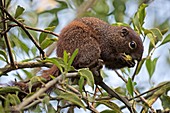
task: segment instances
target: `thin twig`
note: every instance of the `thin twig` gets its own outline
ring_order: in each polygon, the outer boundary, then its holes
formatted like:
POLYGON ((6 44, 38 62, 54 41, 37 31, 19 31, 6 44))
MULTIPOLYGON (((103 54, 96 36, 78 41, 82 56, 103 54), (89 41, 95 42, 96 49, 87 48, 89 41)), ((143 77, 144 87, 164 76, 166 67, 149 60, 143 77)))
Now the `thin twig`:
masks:
MULTIPOLYGON (((33 30, 35 31, 47 33, 53 35, 57 37, 59 37, 59 35, 51 31, 45 30, 40 29, 31 27, 29 26, 23 25, 26 29, 33 30)), ((15 27, 20 25, 12 24, 8 26, 11 27, 15 27)))
POLYGON ((170 83, 166 83, 161 85, 160 85, 147 91, 140 94, 134 97, 129 99, 129 101, 133 100, 134 99, 144 95, 145 94, 152 92, 156 90, 160 90, 158 89, 162 87, 165 85, 169 84, 170 83))
POLYGON ((43 100, 44 99, 39 99, 35 101, 24 107, 23 109, 26 110, 33 106, 34 106, 42 102, 43 100))
POLYGON ((124 77, 119 74, 117 70, 114 70, 117 75, 126 83, 127 83, 127 81, 124 77))
POLYGON ((137 62, 137 65, 135 71, 132 76, 132 81, 134 81, 136 75, 137 69, 138 71, 139 62, 137 62))
MULTIPOLYGON (((156 113, 152 106, 148 104, 146 99, 143 97, 139 96, 140 99, 151 109, 153 113, 156 113)), ((126 83, 127 83, 127 80, 122 76, 115 70, 115 71, 120 78, 126 83)), ((135 88, 134 91, 136 95, 140 95, 140 94, 135 88)))
POLYGON ((11 28, 12 27, 8 27, 6 30, 0 33, 1 35, 5 35, 11 28))
POLYGON ((0 68, 0 75, 2 75, 6 74, 11 71, 13 70, 27 68, 43 67, 52 67, 52 64, 51 63, 37 62, 19 62, 21 63, 17 63, 17 68, 13 67, 9 66, 11 65, 7 65, 3 68, 0 68))
MULTIPOLYGON (((156 113, 156 112, 150 104, 149 106, 149 104, 145 98, 141 96, 140 95, 140 99, 151 109, 152 113, 156 113)), ((134 90, 135 94, 137 95, 141 94, 136 90, 134 90)))

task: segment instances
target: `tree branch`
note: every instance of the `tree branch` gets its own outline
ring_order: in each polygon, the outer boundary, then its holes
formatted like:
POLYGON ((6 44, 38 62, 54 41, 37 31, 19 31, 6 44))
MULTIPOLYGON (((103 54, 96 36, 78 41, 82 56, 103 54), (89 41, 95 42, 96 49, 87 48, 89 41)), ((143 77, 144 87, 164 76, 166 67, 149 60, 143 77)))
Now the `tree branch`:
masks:
POLYGON ((17 67, 12 67, 11 65, 7 65, 3 68, 0 68, 0 75, 2 75, 6 74, 11 71, 13 70, 27 68, 43 67, 52 67, 52 64, 51 63, 37 62, 19 62, 21 63, 17 63, 17 67))
MULTIPOLYGON (((43 86, 45 87, 43 87, 31 96, 27 98, 21 103, 18 105, 14 107, 14 111, 20 111, 31 102, 37 98, 41 95, 51 87, 55 85, 57 82, 61 81, 63 77, 62 76, 61 74, 60 76, 59 76, 56 78, 50 81, 46 84, 43 86)), ((77 75, 77 73, 67 73, 66 76, 66 78, 76 77, 77 75)))
POLYGON ((118 94, 104 83, 105 82, 101 82, 99 85, 110 95, 113 97, 117 98, 119 100, 124 103, 131 113, 138 113, 136 111, 129 102, 128 99, 125 98, 118 94))

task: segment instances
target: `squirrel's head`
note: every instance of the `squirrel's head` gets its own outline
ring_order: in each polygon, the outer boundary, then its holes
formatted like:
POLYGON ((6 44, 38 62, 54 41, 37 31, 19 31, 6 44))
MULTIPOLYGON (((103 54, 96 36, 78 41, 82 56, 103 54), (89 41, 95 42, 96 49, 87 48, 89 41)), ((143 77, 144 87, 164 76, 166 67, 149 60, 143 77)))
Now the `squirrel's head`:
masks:
POLYGON ((114 50, 113 54, 115 54, 113 60, 112 64, 107 62, 106 67, 113 69, 127 67, 134 67, 135 63, 135 61, 140 61, 142 57, 143 51, 144 49, 142 41, 140 37, 134 30, 129 27, 119 26, 115 27, 114 25, 114 31, 113 35, 114 37, 112 41, 111 39, 112 46, 113 52, 114 50))

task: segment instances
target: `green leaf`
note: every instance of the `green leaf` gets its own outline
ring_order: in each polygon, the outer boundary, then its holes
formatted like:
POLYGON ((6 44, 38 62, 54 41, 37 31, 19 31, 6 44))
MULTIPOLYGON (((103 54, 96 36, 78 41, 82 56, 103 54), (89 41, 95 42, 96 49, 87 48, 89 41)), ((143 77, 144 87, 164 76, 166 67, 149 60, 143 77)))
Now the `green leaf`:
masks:
POLYGON ((146 15, 146 11, 145 10, 148 5, 147 4, 143 4, 139 7, 138 11, 139 21, 142 27, 143 23, 144 25, 144 20, 146 15))
POLYGON ((26 75, 29 80, 31 78, 35 76, 30 72, 26 70, 22 70, 26 75))
POLYGON ((39 76, 35 76, 31 78, 28 84, 29 88, 29 92, 31 93, 32 87, 35 83, 39 83, 39 82, 43 84, 43 80, 45 80, 41 77, 39 76))
POLYGON ((5 113, 5 112, 4 105, 3 107, 1 100, 0 103, 0 113, 5 113))
POLYGON ((133 25, 135 30, 140 34, 142 33, 142 28, 144 27, 142 27, 144 23, 144 20, 146 15, 146 11, 145 10, 148 5, 146 4, 141 4, 143 5, 139 5, 141 6, 139 7, 137 12, 136 12, 134 17, 132 21, 133 25))
POLYGON ((126 2, 128 1, 124 0, 113 0, 113 4, 112 2, 114 9, 113 13, 116 21, 117 22, 123 22, 124 21, 124 17, 126 8, 126 2))
POLYGON ((151 30, 145 29, 143 29, 145 34, 146 35, 147 35, 150 40, 150 41, 152 45, 149 46, 149 53, 151 51, 154 46, 155 48, 155 44, 156 45, 158 41, 161 41, 163 37, 161 31, 157 28, 153 28, 155 29, 149 29, 151 30))
POLYGON ((41 107, 37 105, 34 110, 35 113, 42 113, 43 112, 42 107, 41 107))
POLYGON ((87 80, 87 84, 90 85, 94 90, 94 78, 92 72, 87 68, 81 68, 83 69, 79 69, 78 72, 79 75, 82 76, 87 80))
POLYGON ((129 77, 128 76, 128 80, 126 84, 126 87, 130 95, 133 97, 134 85, 131 78, 129 77))
POLYGON ((120 22, 115 22, 117 23, 112 24, 112 26, 119 26, 130 27, 128 24, 120 22))
POLYGON ((148 71, 150 79, 151 79, 152 76, 155 70, 156 65, 158 58, 156 58, 153 60, 151 60, 150 58, 146 60, 146 67, 148 71))
POLYGON ((42 103, 43 105, 44 108, 46 106, 44 105, 49 105, 50 100, 49 96, 45 96, 43 99, 42 103))
MULTIPOLYGON (((154 104, 155 102, 160 96, 164 94, 168 91, 169 91, 170 87, 170 82, 169 81, 167 82, 163 82, 159 84, 159 85, 154 88, 155 89, 156 87, 157 90, 154 90, 153 94, 151 95, 147 98, 147 102, 149 106, 152 106, 153 102, 154 104)), ((151 90, 152 90, 152 89, 151 88, 151 90)), ((145 107, 145 106, 144 105, 144 107, 145 107)), ((148 107, 147 106, 147 108, 148 108, 148 107)))
POLYGON ((84 84, 84 78, 85 77, 81 76, 78 82, 79 86, 79 91, 82 93, 83 88, 84 84))
MULTIPOLYGON (((112 113, 122 113, 118 105, 114 103, 109 100, 99 100, 101 101, 97 101, 97 103, 106 105, 108 107, 112 109, 112 113)), ((102 112, 103 112, 103 111, 102 110, 102 112)), ((107 113, 107 112, 106 111, 106 113, 107 113)))
POLYGON ((161 31, 157 28, 152 28, 154 29, 150 29, 154 35, 155 37, 156 35, 156 39, 159 41, 163 40, 162 39, 162 35, 161 31))
POLYGON ((14 35, 10 35, 12 36, 11 41, 13 41, 15 45, 16 46, 20 49, 24 50, 28 55, 29 53, 29 47, 24 43, 17 37, 14 35))
POLYGON ((2 57, 0 55, 0 60, 6 62, 6 60, 2 57))
POLYGON ((20 102, 20 100, 18 96, 14 94, 8 94, 6 98, 7 98, 12 105, 18 105, 20 102))
POLYGON ((120 87, 118 87, 114 89, 117 93, 125 96, 126 94, 126 88, 120 87))
POLYGON ((143 29, 145 35, 147 35, 147 36, 150 40, 150 41, 155 48, 155 46, 156 42, 157 44, 157 39, 153 32, 152 31, 147 29, 143 29))
POLYGON ((97 2, 96 2, 95 6, 92 7, 94 11, 98 13, 99 14, 108 14, 109 10, 109 7, 106 1, 107 0, 101 0, 97 2))
POLYGON ((5 51, 1 50, 0 51, 0 55, 4 56, 0 58, 2 59, 2 60, 8 63, 8 58, 5 51), (4 57, 4 58, 3 59, 3 57, 4 57))
POLYGON ((44 61, 50 62, 54 64, 58 67, 62 74, 63 72, 63 70, 61 66, 59 61, 55 58, 46 58, 46 60, 44 61))
POLYGON ((63 55, 63 58, 65 65, 68 63, 68 59, 70 55, 69 54, 71 53, 67 53, 65 49, 63 55))
POLYGON ((73 62, 75 58, 78 53, 78 49, 76 49, 71 56, 68 62, 68 66, 70 67, 73 62))
MULTIPOLYGON (((46 33, 42 32, 39 37, 39 41, 40 45, 47 37, 48 35, 48 33, 46 33)), ((55 26, 51 26, 53 27, 48 27, 44 30, 52 31, 57 27, 55 26)))
POLYGON ((170 42, 170 34, 168 34, 164 39, 160 45, 160 46, 169 42, 170 42))
POLYGON ((170 96, 163 94, 160 99, 161 99, 162 105, 163 108, 167 110, 170 110, 170 96))
MULTIPOLYGON (((120 113, 118 112, 117 112, 113 110, 105 110, 100 112, 101 113, 120 113)), ((119 112, 121 113, 123 112, 119 112)))
POLYGON ((12 86, 8 87, 1 87, 0 90, 0 94, 14 93, 22 90, 19 90, 21 89, 15 86, 12 86))
POLYGON ((108 75, 104 72, 105 71, 101 69, 100 72, 100 76, 101 74, 102 78, 108 77, 108 75))
POLYGON ((36 56, 37 48, 35 46, 31 48, 31 51, 34 56, 36 56))
POLYGON ((15 18, 19 17, 24 11, 26 9, 22 8, 24 7, 18 6, 15 13, 15 18))
POLYGON ((58 98, 62 98, 63 99, 71 102, 81 107, 85 110, 86 108, 82 101, 81 100, 78 96, 78 95, 75 94, 71 92, 62 92, 61 94, 61 91, 58 97, 58 98))
POLYGON ((51 45, 52 43, 56 42, 57 39, 55 38, 46 38, 40 45, 42 49, 44 49, 51 45))
POLYGON ((136 75, 140 72, 141 68, 142 67, 145 60, 146 59, 142 59, 139 63, 136 71, 136 75))

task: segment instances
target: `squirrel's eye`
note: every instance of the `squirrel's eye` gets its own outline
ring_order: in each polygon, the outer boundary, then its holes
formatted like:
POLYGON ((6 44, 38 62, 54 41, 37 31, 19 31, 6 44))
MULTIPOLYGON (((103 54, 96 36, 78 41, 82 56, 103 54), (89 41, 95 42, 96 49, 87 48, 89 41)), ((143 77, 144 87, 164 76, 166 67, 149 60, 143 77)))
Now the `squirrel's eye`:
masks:
POLYGON ((133 42, 129 42, 129 46, 131 49, 135 49, 137 46, 136 42, 132 41, 133 42))

